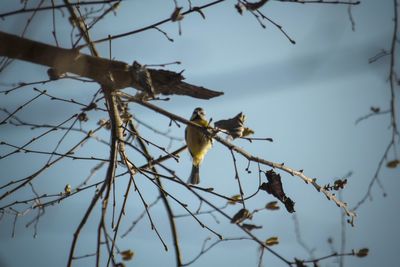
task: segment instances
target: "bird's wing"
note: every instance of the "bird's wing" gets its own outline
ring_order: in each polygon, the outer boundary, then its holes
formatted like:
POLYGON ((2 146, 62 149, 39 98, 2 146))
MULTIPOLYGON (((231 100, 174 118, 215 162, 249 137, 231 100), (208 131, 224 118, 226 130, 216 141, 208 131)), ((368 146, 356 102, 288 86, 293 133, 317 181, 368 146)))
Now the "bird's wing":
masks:
MULTIPOLYGON (((188 135, 187 137, 188 133, 188 127, 186 127, 185 130, 185 138, 186 144, 188 144, 188 135)), ((188 149, 189 152, 192 157, 193 157, 193 155, 188 145, 187 145, 188 149)))

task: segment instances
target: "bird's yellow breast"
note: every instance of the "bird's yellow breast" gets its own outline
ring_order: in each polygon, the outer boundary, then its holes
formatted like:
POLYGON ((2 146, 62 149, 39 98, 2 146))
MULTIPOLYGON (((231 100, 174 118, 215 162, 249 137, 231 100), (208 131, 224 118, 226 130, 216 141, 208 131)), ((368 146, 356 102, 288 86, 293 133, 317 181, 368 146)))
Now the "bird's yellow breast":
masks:
MULTIPOLYGON (((188 126, 186 129, 186 135, 185 137, 188 148, 190 153, 193 158, 193 165, 198 166, 201 162, 208 151, 211 147, 212 144, 210 138, 208 137, 198 129, 197 128, 192 126, 188 126)), ((207 126, 208 122, 204 120, 194 120, 193 122, 199 125, 203 126, 207 126)))

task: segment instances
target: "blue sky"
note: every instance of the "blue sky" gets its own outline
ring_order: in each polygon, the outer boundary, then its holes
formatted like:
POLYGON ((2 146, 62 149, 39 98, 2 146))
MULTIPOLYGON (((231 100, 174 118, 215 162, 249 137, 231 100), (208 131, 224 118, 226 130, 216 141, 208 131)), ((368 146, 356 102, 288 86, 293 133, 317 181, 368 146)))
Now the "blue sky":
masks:
MULTIPOLYGON (((178 96, 159 104, 165 109, 188 118, 195 107, 202 106, 214 120, 231 117, 242 111, 247 115, 247 125, 256 131, 256 136, 273 137, 274 143, 234 141, 250 152, 271 161, 282 162, 295 169, 304 169, 306 175, 318 178, 320 184, 332 183, 335 178, 353 172, 343 196, 352 208, 363 196, 390 139, 389 116, 374 117, 355 126, 356 119, 368 113, 371 106, 388 107, 390 96, 388 81, 389 60, 385 59, 370 65, 367 59, 390 46, 393 12, 392 1, 366 0, 352 9, 357 31, 352 32, 346 5, 302 5, 270 1, 261 11, 281 25, 296 42, 293 46, 271 23, 263 30, 250 14, 239 15, 233 7, 235 0, 205 10, 206 20, 193 13, 182 21, 183 34, 179 37, 177 24, 168 24, 161 26, 175 42, 170 42, 155 30, 113 41, 112 55, 116 59, 130 63, 136 60, 144 64, 156 64, 179 60, 183 63, 170 69, 183 70, 187 82, 224 92, 224 96, 207 101, 178 96)), ((33 238, 33 229, 24 227, 31 217, 18 219, 15 238, 11 238, 13 216, 6 216, 0 222, 0 266, 65 266, 73 233, 94 192, 87 192, 80 197, 70 198, 59 206, 49 207, 38 225, 38 237, 33 238)), ((359 209, 355 227, 347 229, 347 249, 371 248, 368 258, 346 258, 344 266, 395 266, 397 262, 400 218, 397 210, 400 199, 397 192, 399 171, 384 167, 380 175, 387 197, 374 185, 372 192, 373 200, 367 202, 359 209)), ((340 210, 322 195, 296 177, 281 172, 285 191, 295 202, 303 240, 321 257, 332 252, 326 238, 333 237, 335 249, 340 245, 340 210)), ((145 218, 127 237, 120 240, 121 249, 133 249, 136 257, 126 266, 173 266, 174 258, 168 226, 162 204, 151 210, 158 228, 171 250, 166 253, 145 218)), ((123 1, 116 17, 111 16, 93 28, 92 38, 96 39, 142 27, 169 16, 174 7, 173 1, 123 1)), ((292 216, 282 209, 275 212, 263 212, 254 217, 253 223, 263 225, 263 229, 254 231, 261 239, 278 235, 281 243, 273 249, 289 259, 309 257, 296 240, 292 216)), ((206 157, 201 169, 202 185, 229 196, 238 193, 230 152, 217 143, 206 157)), ((191 266, 257 266, 258 246, 249 241, 220 243, 191 266)), ((87 176, 94 163, 67 160, 44 173, 35 182, 35 186, 41 193, 62 191, 66 183, 76 186, 87 176)), ((42 98, 20 113, 21 118, 38 123, 50 122, 58 123, 77 112, 79 108, 42 98)), ((191 260, 201 248, 203 240, 211 234, 189 217, 177 220, 182 244, 184 262, 191 260)), ((0 161, 1 182, 23 177, 40 167, 46 158, 19 154, 0 161)), ((89 101, 98 86, 70 81, 59 81, 38 87, 60 97, 89 101)), ((45 80, 47 68, 23 62, 16 62, 0 75, 0 83, 45 80)), ((52 44, 51 12, 42 12, 33 22, 26 37, 52 44)), ((94 252, 98 210, 89 222, 81 238, 77 250, 79 255, 94 252)), ((32 132, 27 129, 1 126, 1 139, 16 144, 22 144, 41 131, 32 132)), ((169 120, 145 108, 132 105, 131 109, 137 117, 162 130, 168 130, 169 120)), ((252 164, 252 175, 245 172, 247 161, 236 155, 245 194, 253 193, 257 186, 257 165, 252 164)), ((0 98, 0 106, 14 109, 32 96, 32 89, 26 88, 0 98)), ((203 220, 226 237, 244 236, 233 225, 221 218, 221 224, 217 224, 210 216, 202 216, 203 220)), ((125 231, 143 208, 137 195, 131 192, 126 219, 120 230, 125 231)), ((184 152, 179 163, 170 160, 168 166, 175 169, 180 177, 187 178, 191 166, 189 154, 184 152)), ((15 16, 1 22, 0 30, 17 34, 21 32, 24 16, 15 16)), ((58 38, 63 47, 69 47, 70 27, 57 11, 58 38)), ((192 195, 167 182, 165 187, 195 210, 198 204, 192 195)), ((92 141, 81 151, 82 155, 96 155, 107 158, 108 147, 92 141)), ((158 191, 139 175, 138 182, 148 202, 156 198, 158 191)), ((249 207, 257 208, 272 200, 272 196, 261 193, 247 203, 249 207)), ((55 133, 50 139, 36 144, 33 148, 54 147, 61 133, 55 133)), ((167 146, 168 140, 140 127, 149 139, 167 146)), ((285 266, 272 255, 265 253, 264 266, 285 266)), ((94 128, 98 119, 106 115, 91 113, 85 127, 94 128)), ((183 138, 183 127, 171 126, 171 134, 183 138)), ((102 57, 108 57, 108 43, 98 45, 102 57)), ((12 10, 16 1, 6 1, 0 10, 12 10)), ((93 259, 75 261, 75 266, 89 266, 93 259)), ((73 135, 61 150, 75 142, 80 135, 73 135)), ((125 181, 117 186, 117 194, 123 195, 125 181)), ((321 266, 337 266, 336 260, 327 260, 321 266)), ((16 198, 28 197, 31 191, 20 191, 16 198)), ((232 206, 226 211, 232 215, 240 207, 232 206)), ((174 204, 173 209, 179 214, 183 213, 182 208, 174 204)), ((98 181, 103 177, 104 169, 95 177, 98 181)), ((160 155, 160 151, 152 148, 153 155, 160 155)), ((207 1, 192 1, 196 6, 207 1)), ((107 141, 108 132, 100 134, 107 141)), ((225 203, 212 198, 219 206, 225 203)), ((174 142, 173 149, 182 144, 174 142)), ((0 147, 0 154, 7 150, 0 147)))

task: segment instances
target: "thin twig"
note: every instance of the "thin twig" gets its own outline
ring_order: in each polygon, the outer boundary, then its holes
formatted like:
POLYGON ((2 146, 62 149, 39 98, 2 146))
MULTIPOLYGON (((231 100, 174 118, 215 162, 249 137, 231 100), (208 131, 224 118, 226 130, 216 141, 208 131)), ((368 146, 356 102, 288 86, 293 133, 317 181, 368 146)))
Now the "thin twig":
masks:
POLYGON ((74 6, 93 5, 110 3, 122 1, 120 0, 100 0, 94 1, 96 0, 86 1, 81 1, 74 3, 66 4, 52 5, 43 7, 29 8, 25 8, 25 7, 18 10, 8 12, 0 14, 0 18, 4 18, 8 16, 25 13, 42 11, 58 9, 67 7, 71 5, 74 6))

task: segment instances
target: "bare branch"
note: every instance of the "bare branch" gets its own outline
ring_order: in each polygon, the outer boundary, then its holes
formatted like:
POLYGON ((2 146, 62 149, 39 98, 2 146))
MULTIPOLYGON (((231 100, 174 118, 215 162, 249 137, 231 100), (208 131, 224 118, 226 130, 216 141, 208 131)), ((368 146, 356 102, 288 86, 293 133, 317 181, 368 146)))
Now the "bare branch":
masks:
MULTIPOLYGON (((134 80, 134 75, 131 75, 130 66, 124 62, 111 60, 82 54, 76 49, 65 49, 30 40, 6 33, 0 31, 0 43, 5 44, 0 47, 0 56, 18 59, 50 67, 56 69, 61 73, 69 72, 95 80, 100 84, 109 84, 111 79, 113 90, 129 87, 133 87, 139 90, 144 90, 139 80, 134 80)), ((159 69, 148 69, 152 78, 153 84, 157 92, 166 95, 176 94, 177 95, 185 95, 202 99, 208 99, 224 94, 221 92, 213 91, 200 86, 193 85, 183 82, 184 77, 180 73, 159 69)))
POLYGON ((52 5, 43 7, 35 8, 27 8, 25 7, 18 10, 8 12, 0 14, 0 18, 3 19, 8 16, 25 13, 41 11, 52 10, 68 7, 66 6, 71 5, 78 6, 91 5, 106 4, 110 4, 114 2, 120 2, 121 0, 93 0, 87 2, 83 1, 80 1, 75 3, 67 4, 52 5))

